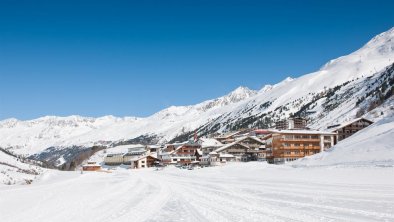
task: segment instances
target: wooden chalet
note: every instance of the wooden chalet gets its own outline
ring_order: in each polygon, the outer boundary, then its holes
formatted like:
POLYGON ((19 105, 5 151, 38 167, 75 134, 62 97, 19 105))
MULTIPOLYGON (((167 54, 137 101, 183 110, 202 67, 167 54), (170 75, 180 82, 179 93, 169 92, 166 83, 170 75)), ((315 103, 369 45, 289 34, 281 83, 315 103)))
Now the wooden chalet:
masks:
POLYGON ((174 146, 172 145, 167 147, 161 155, 161 157, 163 164, 180 164, 187 165, 193 162, 198 160, 199 154, 201 157, 201 146, 200 144, 189 141, 178 146, 174 146))
POLYGON ((234 156, 234 161, 255 161, 258 159, 258 155, 261 151, 260 149, 264 144, 265 143, 256 137, 247 136, 245 137, 240 138, 233 143, 227 144, 215 150, 219 155, 222 154, 229 154, 233 156, 234 156))

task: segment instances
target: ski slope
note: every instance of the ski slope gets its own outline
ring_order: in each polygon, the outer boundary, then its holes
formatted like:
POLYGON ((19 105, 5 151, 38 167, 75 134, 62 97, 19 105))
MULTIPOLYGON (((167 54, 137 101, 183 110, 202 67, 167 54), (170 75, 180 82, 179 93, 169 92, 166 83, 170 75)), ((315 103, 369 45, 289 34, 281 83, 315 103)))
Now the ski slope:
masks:
POLYGON ((48 171, 34 184, 27 186, 0 186, 0 220, 9 222, 74 221, 96 222, 125 221, 254 221, 394 221, 394 184, 392 168, 294 168, 286 166, 273 166, 255 162, 253 163, 236 163, 221 167, 197 169, 192 171, 174 168, 166 168, 160 172, 152 169, 134 170, 119 170, 109 173, 86 172, 82 175, 78 172, 64 172, 48 171))

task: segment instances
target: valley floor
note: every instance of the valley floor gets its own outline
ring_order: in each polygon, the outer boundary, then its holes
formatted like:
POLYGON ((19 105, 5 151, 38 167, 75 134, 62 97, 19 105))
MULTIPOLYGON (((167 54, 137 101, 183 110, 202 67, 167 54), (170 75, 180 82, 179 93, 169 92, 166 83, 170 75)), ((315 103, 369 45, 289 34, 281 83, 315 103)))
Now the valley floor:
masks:
POLYGON ((261 163, 235 163, 221 167, 186 170, 169 167, 159 172, 153 169, 135 170, 117 170, 112 173, 84 172, 70 172, 48 171, 31 185, 19 186, 0 186, 0 221, 15 222, 27 221, 32 222, 41 221, 90 221, 94 222, 109 221, 252 221, 394 221, 394 167, 382 168, 332 167, 316 168, 293 168, 285 166, 273 166, 261 163))

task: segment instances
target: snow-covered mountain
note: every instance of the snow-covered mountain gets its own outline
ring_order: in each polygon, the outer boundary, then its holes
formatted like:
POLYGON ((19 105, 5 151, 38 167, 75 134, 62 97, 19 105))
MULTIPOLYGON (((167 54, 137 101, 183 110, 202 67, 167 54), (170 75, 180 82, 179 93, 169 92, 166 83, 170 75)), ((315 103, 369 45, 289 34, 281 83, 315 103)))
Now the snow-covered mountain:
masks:
POLYGON ((139 138, 153 138, 158 141, 182 140, 192 135, 195 130, 201 135, 219 131, 233 130, 245 127, 270 127, 275 120, 294 114, 301 115, 309 118, 312 128, 325 129, 328 125, 354 118, 356 114, 361 115, 366 115, 370 118, 377 119, 392 113, 391 96, 393 91, 394 61, 394 27, 388 31, 376 36, 360 49, 348 55, 332 60, 323 66, 319 71, 305 75, 295 79, 287 78, 278 84, 265 86, 261 89, 256 91, 244 87, 240 87, 226 95, 219 98, 188 106, 172 106, 146 118, 128 117, 123 118, 108 116, 93 118, 77 116, 61 117, 49 116, 27 121, 22 121, 11 119, 0 121, 0 147, 6 148, 20 154, 33 154, 38 153, 49 147, 65 148, 76 145, 81 146, 89 146, 139 138))

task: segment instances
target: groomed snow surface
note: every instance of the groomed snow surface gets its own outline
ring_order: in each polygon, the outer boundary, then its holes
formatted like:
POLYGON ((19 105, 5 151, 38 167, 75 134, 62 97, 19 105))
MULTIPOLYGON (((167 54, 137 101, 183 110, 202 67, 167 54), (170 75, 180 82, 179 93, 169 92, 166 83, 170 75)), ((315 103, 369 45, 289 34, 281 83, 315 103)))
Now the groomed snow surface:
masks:
POLYGON ((88 172, 70 172, 50 171, 44 174, 41 179, 28 186, 0 186, 0 221, 14 222, 71 221, 90 221, 94 222, 123 221, 266 221, 394 221, 394 191, 393 168, 341 168, 337 167, 295 168, 287 166, 275 166, 257 162, 233 163, 226 166, 189 170, 169 167, 157 172, 153 168, 138 170, 116 170, 112 173, 88 172))

